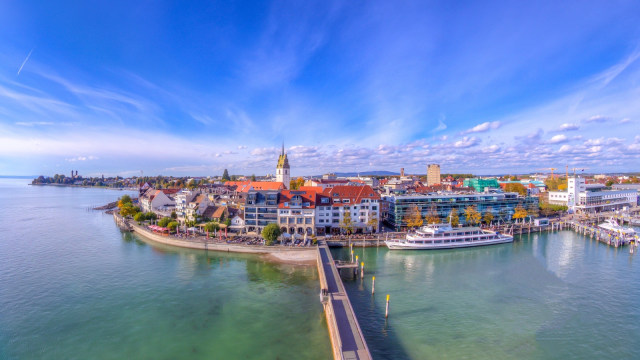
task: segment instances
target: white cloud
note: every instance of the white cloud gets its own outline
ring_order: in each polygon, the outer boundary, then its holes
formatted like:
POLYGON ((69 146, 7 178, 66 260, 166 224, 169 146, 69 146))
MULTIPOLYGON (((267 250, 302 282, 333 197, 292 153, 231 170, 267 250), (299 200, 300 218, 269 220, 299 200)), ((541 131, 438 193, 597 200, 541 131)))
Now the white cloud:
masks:
POLYGON ((624 118, 620 120, 620 124, 625 124, 631 122, 631 119, 629 118, 624 118))
POLYGON ((592 116, 584 120, 584 122, 589 123, 596 122, 600 123, 608 121, 610 119, 604 116, 600 115, 594 115, 596 116, 592 116))
POLYGON ((72 158, 66 159, 67 161, 72 162, 82 161, 95 160, 99 159, 98 157, 91 155, 89 156, 79 156, 72 158))
POLYGON ((558 152, 563 153, 569 152, 572 148, 570 145, 566 144, 564 145, 563 145, 559 148, 558 152))
POLYGON ((462 139, 457 141, 453 144, 455 148, 466 148, 474 146, 478 144, 479 140, 475 137, 463 137, 462 139))
POLYGON ((554 135, 548 142, 551 144, 555 144, 565 142, 567 141, 567 139, 566 135, 562 134, 557 134, 559 135, 554 135))
POLYGON ((236 147, 238 148, 236 149, 240 150, 247 149, 247 146, 243 145, 240 145, 236 147))
POLYGON ((438 132, 443 131, 447 129, 447 125, 444 123, 442 119, 439 119, 438 122, 438 126, 431 131, 434 132, 438 132))
POLYGON ((485 153, 495 153, 499 151, 500 149, 501 148, 497 145, 496 144, 489 146, 482 149, 482 152, 485 153))
POLYGON ((579 125, 570 123, 565 123, 560 126, 560 130, 563 131, 572 131, 577 130, 580 128, 579 125))
POLYGON ((501 123, 498 121, 494 121, 492 122, 485 122, 481 124, 477 125, 472 128, 465 131, 462 133, 476 133, 483 132, 487 131, 491 129, 496 129, 500 127, 501 123))

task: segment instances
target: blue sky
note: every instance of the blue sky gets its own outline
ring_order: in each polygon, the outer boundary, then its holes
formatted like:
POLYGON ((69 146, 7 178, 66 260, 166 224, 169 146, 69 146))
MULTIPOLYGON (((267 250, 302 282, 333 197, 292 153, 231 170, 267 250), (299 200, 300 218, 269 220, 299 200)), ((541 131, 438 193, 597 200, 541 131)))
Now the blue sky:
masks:
POLYGON ((636 1, 476 1, 349 1, 201 2, 61 1, 53 2, 5 0, 0 5, 0 175, 68 173, 73 168, 86 175, 112 174, 220 175, 225 167, 235 174, 273 174, 281 143, 284 139, 294 175, 319 174, 328 171, 400 170, 424 174, 428 163, 440 163, 443 171, 485 174, 527 172, 549 167, 577 167, 595 171, 640 171, 640 3, 636 1))

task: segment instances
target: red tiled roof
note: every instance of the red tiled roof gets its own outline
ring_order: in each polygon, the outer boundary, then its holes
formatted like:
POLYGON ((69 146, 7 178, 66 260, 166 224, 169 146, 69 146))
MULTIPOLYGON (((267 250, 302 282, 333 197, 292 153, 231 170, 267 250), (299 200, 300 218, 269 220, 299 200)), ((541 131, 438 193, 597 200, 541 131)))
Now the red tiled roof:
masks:
POLYGON ((317 191, 292 190, 282 190, 280 193, 278 207, 281 208, 289 208, 289 206, 285 206, 285 203, 289 204, 295 195, 301 196, 303 203, 308 202, 310 206, 303 206, 303 208, 315 208, 317 191))
POLYGON ((328 188, 324 190, 323 195, 329 196, 333 200, 334 206, 339 206, 356 204, 360 204, 362 201, 362 199, 368 199, 379 200, 380 196, 368 185, 362 186, 336 186, 332 188, 328 188), (341 203, 345 199, 349 199, 349 203, 341 203), (341 199, 339 204, 336 200, 341 199))

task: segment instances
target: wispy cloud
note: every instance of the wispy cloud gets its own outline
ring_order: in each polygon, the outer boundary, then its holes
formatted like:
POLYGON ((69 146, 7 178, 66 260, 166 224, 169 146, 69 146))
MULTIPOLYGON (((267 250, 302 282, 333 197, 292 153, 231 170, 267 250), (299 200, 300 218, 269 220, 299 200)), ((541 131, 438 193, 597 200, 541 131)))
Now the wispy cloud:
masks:
POLYGON ((25 65, 29 59, 33 51, 33 49, 31 49, 28 54, 24 60, 21 64, 17 72, 16 76, 19 76, 25 65))
POLYGON ((570 123, 565 123, 560 126, 560 131, 573 131, 578 130, 580 129, 579 125, 570 123))
POLYGON ((485 122, 475 126, 474 127, 463 132, 463 133, 467 134, 468 133, 478 133, 485 132, 491 129, 497 129, 500 127, 501 123, 498 121, 493 121, 491 122, 485 122))

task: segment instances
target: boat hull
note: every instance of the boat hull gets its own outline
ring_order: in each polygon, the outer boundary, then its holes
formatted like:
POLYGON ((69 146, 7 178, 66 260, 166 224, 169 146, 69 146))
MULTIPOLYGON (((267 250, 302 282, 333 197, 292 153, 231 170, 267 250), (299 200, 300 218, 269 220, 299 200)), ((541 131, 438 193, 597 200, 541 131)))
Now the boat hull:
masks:
POLYGON ((466 242, 443 243, 427 244, 420 244, 403 242, 393 241, 385 241, 385 245, 391 250, 428 250, 447 249, 462 248, 484 246, 507 243, 513 242, 513 237, 505 237, 489 240, 466 242))

